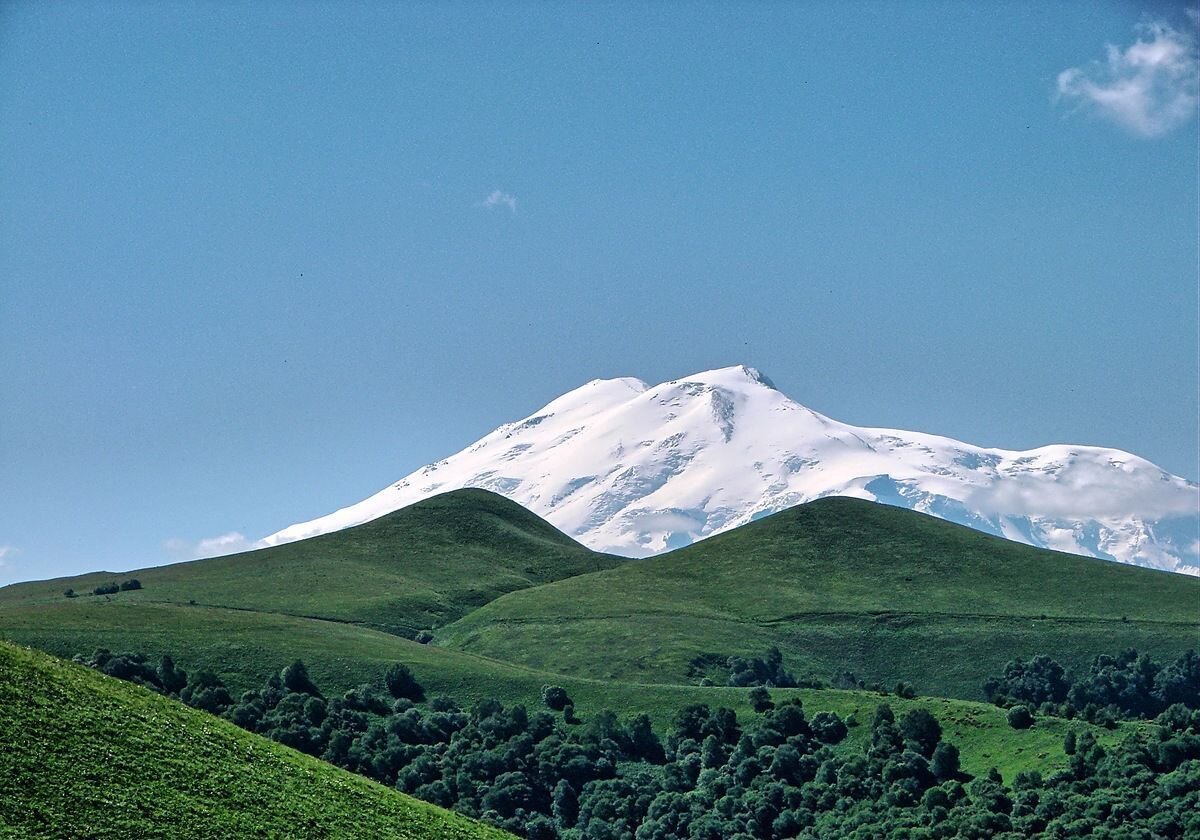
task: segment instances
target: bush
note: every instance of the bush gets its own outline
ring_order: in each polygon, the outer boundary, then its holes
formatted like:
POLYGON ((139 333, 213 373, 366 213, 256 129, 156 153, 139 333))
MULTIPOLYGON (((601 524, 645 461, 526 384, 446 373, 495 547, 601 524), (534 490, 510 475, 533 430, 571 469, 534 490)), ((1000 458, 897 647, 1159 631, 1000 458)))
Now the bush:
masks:
POLYGON ((952 780, 956 778, 960 769, 960 757, 958 748, 952 744, 945 742, 940 742, 934 751, 930 764, 930 769, 934 776, 941 782, 952 780))
POLYGON ((813 735, 817 740, 827 744, 836 744, 842 741, 846 736, 848 731, 846 725, 836 713, 823 711, 815 714, 810 724, 813 735))
POLYGON ((916 709, 905 714, 900 721, 900 729, 905 739, 915 745, 916 751, 927 758, 931 757, 941 737, 942 731, 937 719, 928 711, 924 709, 916 709))
POLYGON ((774 708, 774 704, 770 697, 769 691, 764 687, 759 686, 752 689, 748 695, 748 700, 752 709, 757 713, 762 713, 770 710, 774 708))
POLYGON ((281 671, 280 677, 284 688, 292 692, 319 695, 319 691, 310 678, 305 664, 301 660, 297 660, 281 671))
POLYGON ((122 591, 142 590, 142 585, 138 579, 131 579, 121 583, 118 588, 122 591))
POLYGON ((1015 729, 1026 729, 1032 727, 1034 723, 1034 718, 1028 707, 1021 705, 1017 705, 1008 710, 1007 718, 1008 724, 1015 729))
POLYGON ((414 638, 415 641, 421 644, 428 644, 432 642, 434 638, 432 631, 426 629, 418 632, 414 638))
POLYGON ((544 704, 549 708, 555 711, 562 711, 568 705, 573 703, 565 689, 556 685, 545 685, 541 691, 541 697, 544 704))
POLYGON ((93 595, 107 595, 114 594, 120 591, 120 586, 116 583, 107 583, 95 587, 93 590, 93 595))
POLYGON ((398 663, 391 666, 385 674, 385 684, 390 694, 396 698, 404 698, 417 702, 423 701, 425 697, 424 690, 416 680, 408 666, 398 663))
POLYGON ((77 597, 76 593, 72 588, 68 588, 63 593, 66 598, 73 598, 77 597))

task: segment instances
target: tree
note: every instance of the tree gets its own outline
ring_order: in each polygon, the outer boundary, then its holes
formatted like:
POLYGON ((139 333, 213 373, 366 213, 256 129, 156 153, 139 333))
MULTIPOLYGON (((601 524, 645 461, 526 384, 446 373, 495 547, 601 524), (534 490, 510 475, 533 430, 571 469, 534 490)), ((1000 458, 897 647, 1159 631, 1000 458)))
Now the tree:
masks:
POLYGON ((119 587, 120 591, 129 591, 142 589, 142 585, 138 579, 131 579, 121 583, 119 587))
POLYGON ((748 694, 748 700, 752 709, 757 713, 762 713, 770 710, 774 708, 774 704, 766 687, 759 686, 752 689, 748 694))
POLYGON ((935 717, 925 709, 916 709, 905 714, 901 719, 900 728, 905 740, 916 745, 916 751, 927 758, 931 757, 941 737, 942 732, 940 725, 935 717))
POLYGON ((542 687, 541 694, 543 703, 549 708, 555 711, 562 711, 568 704, 572 704, 572 701, 565 689, 560 686, 554 685, 546 685, 542 687))
POLYGON ((279 674, 284 688, 292 692, 303 693, 319 696, 320 692, 310 678, 305 664, 301 660, 296 660, 279 674))
POLYGON ((1034 723, 1034 718, 1028 707, 1021 705, 1017 705, 1008 710, 1007 718, 1008 724, 1015 729, 1026 729, 1032 727, 1034 723))
POLYGON ((187 684, 187 673, 176 667, 171 656, 162 656, 157 672, 159 681, 164 691, 168 694, 179 694, 187 684))
POLYGON ((836 744, 842 741, 846 736, 848 731, 846 725, 836 713, 823 711, 815 714, 810 725, 814 737, 825 744, 836 744))
POLYGON ((939 781, 948 781, 956 778, 960 769, 960 759, 958 747, 946 742, 940 742, 934 750, 930 764, 930 770, 939 781))
POLYGON ((416 680, 408 666, 400 663, 396 663, 389 667, 385 675, 385 684, 390 694, 396 698, 404 698, 417 702, 423 701, 425 696, 423 689, 416 680))

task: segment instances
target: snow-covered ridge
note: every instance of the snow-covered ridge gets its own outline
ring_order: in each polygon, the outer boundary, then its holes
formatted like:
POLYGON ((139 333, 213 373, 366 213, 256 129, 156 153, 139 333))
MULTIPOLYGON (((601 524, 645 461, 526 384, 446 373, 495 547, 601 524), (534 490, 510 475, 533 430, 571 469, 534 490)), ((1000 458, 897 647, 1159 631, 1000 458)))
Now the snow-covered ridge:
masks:
POLYGON ((1052 445, 1026 451, 984 448, 929 434, 846 425, 809 409, 780 393, 766 377, 752 368, 736 365, 652 386, 635 378, 594 380, 558 398, 525 419, 504 425, 455 455, 417 470, 363 501, 314 520, 293 525, 260 541, 266 547, 363 523, 431 495, 465 487, 487 488, 515 500, 594 549, 630 556, 646 556, 681 546, 785 508, 823 496, 852 496, 910 508, 1033 545, 1200 576, 1200 487, 1126 451, 1087 446, 1052 445))

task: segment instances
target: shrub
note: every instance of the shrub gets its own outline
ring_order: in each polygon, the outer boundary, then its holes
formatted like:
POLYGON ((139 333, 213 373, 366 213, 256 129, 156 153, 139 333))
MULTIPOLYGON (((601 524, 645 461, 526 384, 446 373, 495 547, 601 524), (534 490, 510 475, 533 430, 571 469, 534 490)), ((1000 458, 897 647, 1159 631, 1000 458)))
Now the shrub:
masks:
POLYGON ((142 590, 142 585, 138 579, 131 579, 121 583, 118 588, 122 591, 142 590))
POLYGON ((390 694, 396 698, 405 698, 419 703, 425 699, 424 690, 416 680, 408 666, 398 663, 390 666, 385 675, 385 684, 390 694))
POLYGON ((281 671, 280 678, 283 685, 289 691, 314 695, 320 695, 319 691, 311 679, 304 662, 297 660, 281 671))
POLYGON ((900 729, 906 741, 910 742, 916 746, 916 751, 927 758, 931 757, 941 737, 942 731, 937 719, 926 709, 916 709, 905 714, 900 720, 900 729))
POLYGON ((1033 716, 1028 707, 1021 705, 1017 705, 1008 710, 1007 718, 1008 724, 1015 729, 1026 729, 1033 726, 1034 720, 1033 716))
POLYGON ((117 583, 108 583, 97 586, 93 589, 93 595, 107 595, 119 592, 120 588, 117 583))
POLYGON ((823 711, 815 714, 810 724, 813 735, 817 740, 827 744, 837 744, 845 738, 848 730, 844 722, 836 713, 823 711))
POLYGON ((544 685, 541 691, 541 697, 544 704, 549 708, 555 711, 563 711, 566 706, 573 703, 565 689, 560 686, 554 685, 544 685))
POLYGON ((63 593, 66 598, 73 598, 78 597, 73 589, 74 588, 68 588, 63 593))
POLYGON ((774 704, 771 699, 769 692, 765 687, 760 686, 752 689, 748 695, 748 700, 752 709, 757 713, 762 713, 770 710, 774 708, 774 704))
POLYGON ((930 770, 939 781, 948 781, 957 777, 960 769, 960 757, 958 748, 952 744, 945 742, 940 742, 934 751, 930 763, 930 770))

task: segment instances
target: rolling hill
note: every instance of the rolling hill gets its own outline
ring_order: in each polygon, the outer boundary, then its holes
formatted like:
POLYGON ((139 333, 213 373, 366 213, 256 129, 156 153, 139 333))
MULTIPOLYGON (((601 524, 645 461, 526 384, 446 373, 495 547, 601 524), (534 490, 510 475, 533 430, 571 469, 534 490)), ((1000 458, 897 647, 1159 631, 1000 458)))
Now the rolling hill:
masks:
POLYGON ((846 669, 871 682, 913 681, 922 693, 978 698, 982 681, 1011 658, 1046 653, 1069 665, 1081 665, 1094 656, 1132 646, 1163 658, 1176 656, 1200 642, 1200 580, 1033 548, 907 510, 855 499, 828 498, 801 505, 663 556, 506 595, 437 632, 438 643, 487 656, 571 675, 605 679, 676 683, 688 680, 688 662, 702 654, 758 655, 777 644, 794 670, 827 680, 846 669))
MULTIPOLYGON (((315 682, 329 693, 342 692, 364 683, 378 683, 387 666, 397 661, 409 665, 429 696, 447 695, 466 705, 493 696, 507 705, 522 704, 531 710, 541 708, 541 688, 550 683, 566 688, 580 716, 586 719, 606 708, 627 716, 646 712, 657 728, 664 731, 682 707, 698 703, 734 709, 742 719, 752 717, 748 689, 714 686, 654 684, 565 676, 432 645, 423 645, 375 630, 352 625, 263 613, 170 605, 99 605, 85 623, 63 621, 59 615, 36 608, 0 613, 0 636, 67 658, 103 647, 158 656, 169 654, 188 671, 209 667, 219 673, 234 693, 258 687, 283 665, 299 657, 307 664, 315 682)), ((830 711, 867 721, 878 704, 886 701, 899 712, 926 707, 939 718, 962 753, 963 768, 971 773, 981 773, 995 765, 1008 777, 1022 770, 1060 767, 1066 763, 1061 740, 1070 723, 1053 717, 1041 720, 1036 728, 1017 732, 1007 725, 1004 711, 986 703, 926 697, 909 700, 870 692, 826 689, 774 689, 777 699, 799 695, 809 711, 830 711)), ((1123 724, 1114 731, 1088 727, 1104 744, 1118 741, 1132 724, 1123 724)), ((856 751, 869 734, 865 726, 853 729, 843 748, 856 751)))
POLYGON ((188 838, 271 837, 340 838, 385 837, 400 840, 497 840, 510 835, 407 796, 244 731, 227 722, 137 687, 46 655, 0 642, 0 836, 28 838, 188 838))
POLYGON ((364 625, 406 636, 447 623, 502 594, 580 573, 618 566, 622 559, 591 552, 517 504, 484 490, 460 490, 420 502, 364 525, 309 540, 234 555, 119 573, 102 572, 0 588, 0 610, 37 604, 86 608, 107 597, 87 595, 99 584, 136 578, 144 588, 110 596, 122 602, 190 604, 321 618, 364 625), (73 589, 80 597, 64 599, 66 589, 73 589))
MULTIPOLYGON (((378 679, 393 661, 409 664, 430 695, 447 694, 465 703, 488 697, 538 708, 544 684, 564 685, 583 717, 608 707, 623 714, 648 713, 660 727, 691 702, 725 705, 748 714, 747 690, 688 684, 687 663, 699 653, 760 655, 772 643, 783 648, 789 669, 828 678, 845 667, 870 680, 915 682, 921 693, 974 699, 981 681, 1009 658, 1047 651, 1071 663, 1132 644, 1167 657, 1197 642, 1197 582, 1189 578, 1033 549, 912 512, 857 500, 827 499, 787 511, 656 559, 624 562, 588 552, 509 501, 481 491, 465 491, 431 499, 364 526, 268 550, 138 572, 23 584, 0 590, 0 637, 67 657, 101 648, 173 656, 185 669, 212 668, 237 692, 256 687, 294 658, 305 660, 318 684, 337 693, 378 679), (67 599, 61 591, 134 576, 143 582, 143 590, 67 599), (392 632, 457 615, 464 616, 437 633, 443 645, 415 643, 392 632), (507 587, 515 590, 473 611, 470 601, 498 594, 507 587)), ((1000 710, 982 704, 930 697, 889 703, 928 706, 949 722, 970 773, 995 765, 1007 772, 1062 763, 1060 722, 1049 719, 1029 732, 1013 733, 1000 710)), ((799 689, 808 709, 867 715, 880 698, 872 692, 799 689)))

